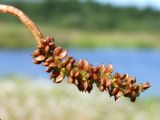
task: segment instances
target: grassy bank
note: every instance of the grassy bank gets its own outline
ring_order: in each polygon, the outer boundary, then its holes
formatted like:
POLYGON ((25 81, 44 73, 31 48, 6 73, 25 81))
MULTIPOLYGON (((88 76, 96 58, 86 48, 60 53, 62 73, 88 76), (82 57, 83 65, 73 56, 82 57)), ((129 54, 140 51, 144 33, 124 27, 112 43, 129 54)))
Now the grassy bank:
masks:
POLYGON ((45 81, 26 81, 22 79, 18 80, 14 78, 9 78, 0 80, 0 89, 1 87, 0 96, 0 118, 3 120, 45 120, 43 119, 50 120, 80 120, 84 119, 91 120, 100 120, 98 119, 104 120, 108 119, 117 120, 159 120, 160 115, 159 112, 160 102, 159 104, 159 99, 147 98, 148 99, 143 98, 139 98, 136 103, 131 103, 128 99, 122 98, 115 102, 105 94, 99 93, 96 89, 91 92, 91 94, 83 93, 78 92, 77 88, 71 85, 65 83, 60 85, 47 84, 45 81))
MULTIPOLYGON (((47 35, 54 36, 56 39, 56 43, 60 45, 62 45, 66 47, 77 48, 81 48, 110 47, 115 47, 122 48, 120 47, 129 48, 160 48, 160 42, 159 37, 160 39, 160 34, 157 32, 154 33, 150 32, 124 32, 114 31, 110 32, 106 31, 84 31, 76 29, 65 28, 61 28, 55 27, 51 25, 39 25, 40 29, 47 35)), ((24 26, 20 24, 16 24, 8 23, 9 24, 4 23, 0 23, 0 48, 29 48, 34 47, 35 43, 31 34, 24 26)))

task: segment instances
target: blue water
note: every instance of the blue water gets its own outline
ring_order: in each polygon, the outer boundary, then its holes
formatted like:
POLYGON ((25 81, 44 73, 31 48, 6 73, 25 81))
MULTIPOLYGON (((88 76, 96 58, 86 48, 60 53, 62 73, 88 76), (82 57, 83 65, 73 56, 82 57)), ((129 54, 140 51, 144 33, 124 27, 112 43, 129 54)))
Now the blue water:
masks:
MULTIPOLYGON (((148 92, 145 92, 145 94, 151 94, 155 95, 159 94, 160 90, 160 50, 142 50, 122 49, 99 49, 83 50, 73 49, 75 50, 70 50, 69 54, 77 59, 80 58, 86 59, 91 63, 94 65, 106 64, 106 65, 111 63, 114 67, 116 72, 124 73, 128 73, 132 76, 136 77, 138 82, 143 82, 147 81, 151 83, 152 87, 151 88, 148 92)), ((36 65, 32 63, 32 59, 31 55, 33 50, 0 50, 0 76, 2 76, 8 74, 18 74, 28 76, 35 78, 39 78, 39 77, 47 79, 49 79, 49 74, 48 74, 42 71, 46 68, 40 65, 36 65)))

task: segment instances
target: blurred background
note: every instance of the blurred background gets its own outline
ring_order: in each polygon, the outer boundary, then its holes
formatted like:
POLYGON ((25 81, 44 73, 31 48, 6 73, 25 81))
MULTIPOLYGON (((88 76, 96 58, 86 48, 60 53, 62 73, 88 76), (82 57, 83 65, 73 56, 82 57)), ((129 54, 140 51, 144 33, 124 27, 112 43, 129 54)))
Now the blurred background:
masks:
POLYGON ((13 16, 6 14, 0 14, 0 89, 0 118, 3 120, 58 120, 79 120, 83 119, 92 120, 118 120, 159 120, 160 116, 159 112, 160 104, 160 85, 159 87, 160 61, 160 1, 156 0, 74 0, 1 0, 0 4, 6 4, 15 6, 20 9, 30 17, 38 26, 45 35, 50 36, 54 36, 56 44, 69 49, 69 54, 77 59, 81 58, 87 60, 94 65, 107 64, 114 64, 115 72, 126 73, 136 77, 138 83, 149 81, 151 83, 152 87, 140 96, 136 102, 137 103, 132 103, 126 98, 121 98, 116 102, 105 93, 101 93, 95 88, 90 94, 86 93, 80 93, 75 86, 67 84, 65 79, 62 84, 54 85, 49 79, 49 75, 44 72, 45 68, 40 65, 33 64, 31 55, 36 47, 36 43, 31 33, 13 16))

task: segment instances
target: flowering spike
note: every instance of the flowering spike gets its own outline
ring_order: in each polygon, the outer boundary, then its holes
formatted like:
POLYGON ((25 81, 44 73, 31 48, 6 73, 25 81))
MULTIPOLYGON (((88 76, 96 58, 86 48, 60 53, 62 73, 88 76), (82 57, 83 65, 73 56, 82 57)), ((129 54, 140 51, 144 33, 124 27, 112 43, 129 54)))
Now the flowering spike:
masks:
POLYGON ((114 70, 112 65, 110 64, 107 66, 103 65, 95 67, 94 67, 86 60, 79 59, 77 62, 74 58, 67 55, 68 51, 66 50, 62 50, 62 47, 55 47, 55 45, 52 40, 42 40, 41 45, 45 47, 39 48, 33 52, 33 56, 34 62, 35 64, 39 64, 42 62, 44 66, 47 66, 46 72, 50 73, 51 72, 50 78, 53 79, 54 77, 54 83, 61 83, 65 76, 68 77, 68 83, 75 84, 79 90, 79 91, 83 92, 87 92, 90 93, 93 87, 94 82, 95 83, 101 92, 106 91, 110 96, 114 96, 115 100, 122 96, 130 98, 131 101, 134 102, 141 92, 142 92, 150 87, 149 83, 144 83, 140 84, 140 85, 136 84, 136 78, 132 77, 127 74, 122 74, 118 73, 112 74, 113 70, 114 70), (49 46, 51 47, 46 47, 49 46))
POLYGON ((48 53, 49 49, 50 49, 48 44, 46 47, 45 45, 45 53, 48 53))
POLYGON ((83 92, 83 91, 87 91, 90 93, 91 89, 92 91, 93 84, 96 84, 98 88, 99 87, 100 91, 102 91, 106 90, 109 94, 110 96, 114 96, 116 100, 117 99, 122 95, 129 98, 133 102, 135 102, 136 98, 139 96, 140 92, 144 91, 150 87, 150 83, 145 83, 137 84, 135 79, 127 74, 120 74, 118 73, 113 75, 112 73, 113 71, 113 67, 110 63, 107 68, 105 65, 97 66, 99 67, 93 67, 90 63, 89 65, 88 61, 81 60, 77 62, 74 58, 69 59, 69 61, 66 59, 69 57, 66 50, 62 51, 62 47, 57 47, 54 43, 54 38, 52 37, 44 37, 43 35, 38 28, 31 20, 31 19, 20 10, 12 6, 0 4, 0 12, 4 13, 8 13, 13 15, 17 17, 32 33, 37 41, 38 47, 34 52, 32 55, 34 60, 32 61, 36 64, 38 64, 43 63, 41 64, 47 67, 46 72, 51 72, 51 78, 55 78, 54 82, 57 83, 61 83, 65 76, 66 77, 70 78, 70 82, 76 85, 79 90, 83 92), (76 74, 75 74, 71 76, 70 71, 75 71, 76 74), (102 80, 103 76, 106 79, 102 80), (54 64, 52 63, 55 62, 54 64), (63 64, 61 63, 64 62, 63 64))
POLYGON ((98 67, 93 67, 87 60, 83 60, 75 61, 75 59, 74 58, 67 55, 67 50, 62 50, 62 47, 55 47, 55 45, 52 40, 44 40, 41 42, 41 46, 45 46, 42 48, 38 48, 38 50, 35 50, 33 54, 34 63, 39 65, 42 61, 44 66, 47 66, 46 72, 51 72, 51 74, 50 79, 55 78, 54 83, 61 83, 65 76, 69 77, 68 78, 68 83, 71 83, 76 85, 80 92, 81 91, 89 92, 91 91, 93 86, 92 84, 96 83, 97 84, 100 91, 103 92, 105 89, 109 94, 110 96, 114 96, 116 101, 121 96, 129 97, 132 102, 134 102, 139 95, 141 90, 142 92, 150 87, 149 83, 145 83, 141 84, 140 85, 136 84, 136 79, 126 74, 114 73, 116 74, 112 75, 113 69, 113 67, 110 63, 106 68, 105 64, 98 67), (49 46, 51 47, 46 47, 49 46), (58 59, 55 58, 57 57, 58 59))

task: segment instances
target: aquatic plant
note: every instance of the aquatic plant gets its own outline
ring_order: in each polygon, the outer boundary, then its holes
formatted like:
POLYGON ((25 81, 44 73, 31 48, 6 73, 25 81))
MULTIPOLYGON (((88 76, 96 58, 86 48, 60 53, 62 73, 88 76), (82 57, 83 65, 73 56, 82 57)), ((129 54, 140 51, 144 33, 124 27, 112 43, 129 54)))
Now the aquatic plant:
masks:
POLYGON ((0 12, 3 13, 9 13, 19 18, 22 23, 28 27, 28 28, 32 33, 38 45, 36 50, 32 53, 33 59, 33 63, 37 64, 41 64, 46 67, 46 72, 51 74, 50 75, 50 79, 55 83, 61 83, 65 78, 66 76, 68 83, 70 83, 76 85, 80 92, 86 92, 90 93, 93 88, 93 84, 97 84, 96 85, 99 89, 99 91, 109 93, 110 96, 114 96, 115 100, 122 96, 128 97, 133 102, 135 102, 136 98, 140 95, 140 93, 144 91, 150 87, 150 85, 148 82, 144 83, 137 84, 135 78, 130 76, 127 74, 113 73, 113 67, 110 63, 108 66, 103 65, 97 66, 95 67, 86 60, 82 60, 82 59, 77 60, 73 57, 69 56, 68 53, 67 49, 64 49, 60 46, 55 45, 54 40, 54 38, 49 36, 48 37, 44 37, 44 36, 40 31, 36 25, 31 21, 31 19, 20 10, 14 7, 8 5, 4 5, 0 4, 0 12))

